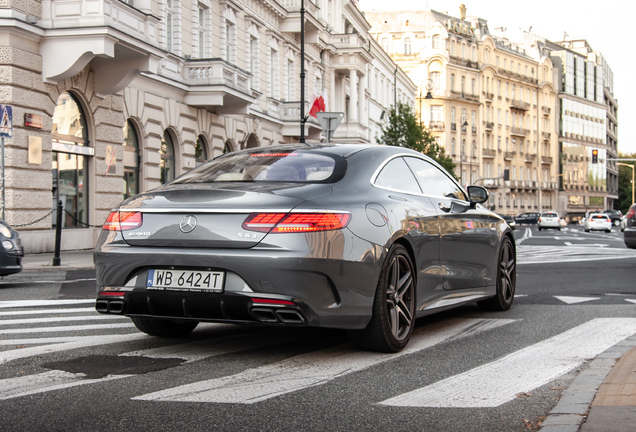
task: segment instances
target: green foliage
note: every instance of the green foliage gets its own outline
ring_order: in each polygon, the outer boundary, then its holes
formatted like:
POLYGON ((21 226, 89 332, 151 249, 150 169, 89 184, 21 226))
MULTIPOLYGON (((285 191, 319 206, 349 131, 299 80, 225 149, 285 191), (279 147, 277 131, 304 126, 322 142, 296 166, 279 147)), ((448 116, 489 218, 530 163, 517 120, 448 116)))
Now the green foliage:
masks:
MULTIPOLYGON (((619 185, 618 183, 619 193, 618 208, 624 215, 628 210, 632 203, 632 168, 624 165, 619 165, 619 185)), ((624 154, 620 153, 619 158, 636 158, 636 154, 624 154)), ((632 165, 636 165, 636 161, 622 161, 621 163, 632 165)))
POLYGON ((398 101, 397 107, 392 106, 389 115, 389 121, 387 126, 382 128, 382 135, 376 140, 380 144, 404 147, 413 149, 430 157, 436 161, 455 177, 454 171, 455 165, 450 157, 445 154, 445 149, 436 141, 431 132, 418 122, 413 110, 410 106, 398 101))

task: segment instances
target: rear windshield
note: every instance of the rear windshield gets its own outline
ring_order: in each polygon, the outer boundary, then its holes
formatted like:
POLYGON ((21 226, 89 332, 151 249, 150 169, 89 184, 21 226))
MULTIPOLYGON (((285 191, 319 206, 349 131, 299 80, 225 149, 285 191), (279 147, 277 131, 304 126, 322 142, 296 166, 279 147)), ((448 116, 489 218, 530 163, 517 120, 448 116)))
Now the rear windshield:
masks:
POLYGON ((592 219, 601 219, 606 220, 609 218, 605 215, 594 215, 593 214, 592 219))
POLYGON ((189 183, 243 182, 293 182, 316 183, 330 183, 341 179, 344 172, 346 163, 344 159, 338 156, 314 151, 307 151, 297 150, 277 152, 269 152, 265 150, 249 152, 239 152, 223 155, 204 164, 176 179, 172 184, 189 183))
POLYGON ((543 213, 542 216, 545 217, 558 217, 558 214, 556 213, 543 213))

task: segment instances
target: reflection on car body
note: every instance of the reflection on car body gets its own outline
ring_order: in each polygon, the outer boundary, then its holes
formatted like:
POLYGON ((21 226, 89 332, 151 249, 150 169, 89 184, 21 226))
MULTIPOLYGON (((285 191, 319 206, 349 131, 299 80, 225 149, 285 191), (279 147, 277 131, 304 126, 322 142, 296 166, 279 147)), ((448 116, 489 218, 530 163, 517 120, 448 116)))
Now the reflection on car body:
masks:
POLYGON ((623 231, 625 245, 629 248, 636 249, 636 202, 630 206, 628 211, 625 216, 625 227, 623 231))
POLYGON ((399 351, 408 343, 416 318, 471 301, 491 310, 507 310, 513 303, 516 277, 516 250, 511 230, 504 220, 481 205, 489 197, 485 188, 476 185, 464 189, 433 160, 414 151, 393 146, 324 143, 288 145, 253 149, 223 155, 156 189, 128 199, 109 214, 95 251, 98 294, 95 308, 101 313, 128 315, 142 332, 160 336, 185 336, 201 322, 329 327, 349 330, 351 341, 360 348, 389 352, 399 351), (196 279, 218 277, 222 284, 193 284, 196 279), (185 219, 191 222, 186 231, 179 227, 185 219), (139 231, 150 235, 135 236, 139 231))

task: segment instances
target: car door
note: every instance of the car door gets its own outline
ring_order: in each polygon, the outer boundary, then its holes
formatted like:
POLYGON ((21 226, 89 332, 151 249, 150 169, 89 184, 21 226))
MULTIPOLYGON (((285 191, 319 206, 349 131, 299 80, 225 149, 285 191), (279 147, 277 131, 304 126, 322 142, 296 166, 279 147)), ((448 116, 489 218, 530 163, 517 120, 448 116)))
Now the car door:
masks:
POLYGON ((467 196, 459 184, 435 164, 420 158, 410 157, 405 159, 418 180, 424 194, 430 198, 436 209, 440 223, 440 260, 444 278, 444 290, 457 290, 481 287, 494 284, 499 241, 499 232, 497 228, 503 221, 481 206, 471 206, 467 196))
POLYGON ((440 233, 437 212, 432 202, 423 195, 418 183, 408 166, 402 157, 394 157, 385 163, 372 182, 375 187, 384 191, 383 205, 388 211, 390 225, 395 237, 405 237, 409 239, 413 248, 416 268, 418 273, 417 280, 417 300, 419 304, 424 303, 433 296, 435 291, 442 291, 443 277, 440 265, 440 233))

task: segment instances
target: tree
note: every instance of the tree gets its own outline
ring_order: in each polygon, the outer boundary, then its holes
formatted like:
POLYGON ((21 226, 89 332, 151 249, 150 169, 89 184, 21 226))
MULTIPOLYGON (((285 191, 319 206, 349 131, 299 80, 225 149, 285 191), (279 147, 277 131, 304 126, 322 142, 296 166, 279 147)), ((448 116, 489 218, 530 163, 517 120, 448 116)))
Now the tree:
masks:
POLYGON ((422 153, 430 157, 436 161, 449 172, 452 176, 456 177, 454 173, 455 165, 450 157, 445 154, 445 149, 438 143, 429 130, 424 127, 417 119, 412 108, 402 102, 398 102, 396 107, 392 105, 389 115, 389 121, 387 126, 382 128, 382 135, 377 139, 377 143, 382 144, 410 148, 422 153))
MULTIPOLYGON (((619 209, 624 215, 632 204, 632 175, 633 171, 629 166, 619 165, 619 194, 618 207, 615 203, 615 208, 619 209)), ((636 154, 627 154, 619 153, 619 158, 636 158, 636 154)), ((634 165, 635 161, 625 161, 626 164, 634 165)))

